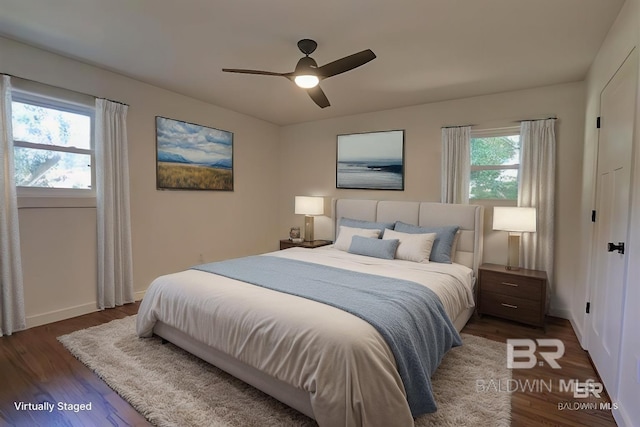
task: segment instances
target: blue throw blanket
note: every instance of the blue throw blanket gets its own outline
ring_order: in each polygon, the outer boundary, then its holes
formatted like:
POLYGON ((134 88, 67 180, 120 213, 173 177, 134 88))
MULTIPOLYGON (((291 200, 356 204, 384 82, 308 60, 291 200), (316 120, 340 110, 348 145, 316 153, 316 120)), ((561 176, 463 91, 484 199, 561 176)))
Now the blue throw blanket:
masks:
POLYGON ((452 347, 462 345, 460 337, 445 312, 441 302, 433 291, 417 283, 273 256, 253 256, 196 266, 192 269, 205 271, 270 289, 302 297, 339 308, 368 322, 381 334, 394 354, 398 371, 404 385, 410 409, 414 417, 436 411, 437 407, 433 397, 430 377, 435 371, 445 353, 452 347))

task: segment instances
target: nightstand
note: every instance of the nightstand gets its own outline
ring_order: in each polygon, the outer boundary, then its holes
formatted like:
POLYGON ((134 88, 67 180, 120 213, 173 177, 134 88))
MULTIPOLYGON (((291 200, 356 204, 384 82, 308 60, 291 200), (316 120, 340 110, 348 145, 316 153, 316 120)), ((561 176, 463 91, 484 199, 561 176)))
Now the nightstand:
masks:
POLYGON ((280 240, 280 250, 296 247, 310 248, 311 249, 320 247, 332 244, 334 242, 327 240, 315 240, 306 242, 296 243, 293 242, 288 239, 280 240))
POLYGON ((504 265, 490 264, 484 264, 479 267, 478 294, 478 314, 487 314, 544 328, 546 311, 546 299, 547 277, 546 272, 542 271, 525 269, 513 270, 507 270, 504 265))

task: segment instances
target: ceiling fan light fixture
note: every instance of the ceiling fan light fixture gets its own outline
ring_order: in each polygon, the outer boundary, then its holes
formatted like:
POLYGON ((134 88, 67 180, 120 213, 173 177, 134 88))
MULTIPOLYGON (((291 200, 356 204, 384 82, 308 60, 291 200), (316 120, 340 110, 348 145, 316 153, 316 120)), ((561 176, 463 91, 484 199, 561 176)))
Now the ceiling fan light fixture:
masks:
POLYGON ((298 42, 298 48, 305 56, 299 59, 293 72, 287 73, 280 73, 269 71, 245 69, 237 69, 223 68, 222 71, 226 72, 272 76, 284 77, 292 81, 299 87, 305 89, 307 93, 316 104, 321 108, 325 108, 331 105, 325 94, 319 85, 320 81, 352 70, 361 66, 376 58, 376 55, 369 49, 335 60, 319 67, 315 60, 309 55, 315 51, 317 44, 315 41, 308 39, 303 39, 298 42))
POLYGON ((300 75, 296 76, 294 80, 296 84, 297 85, 302 88, 308 89, 317 86, 319 82, 319 78, 315 75, 310 74, 306 74, 304 75, 300 75))

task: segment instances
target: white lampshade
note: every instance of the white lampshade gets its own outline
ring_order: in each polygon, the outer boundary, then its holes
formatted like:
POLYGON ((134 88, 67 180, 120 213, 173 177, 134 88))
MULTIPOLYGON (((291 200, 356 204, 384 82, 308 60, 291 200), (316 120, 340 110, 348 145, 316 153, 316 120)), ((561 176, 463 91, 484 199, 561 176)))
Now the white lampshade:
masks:
POLYGON ((295 214, 314 215, 322 215, 324 212, 324 197, 295 196, 295 214))
POLYGON ((532 207, 494 207, 493 216, 493 230, 499 230, 513 232, 536 232, 536 209, 532 207))

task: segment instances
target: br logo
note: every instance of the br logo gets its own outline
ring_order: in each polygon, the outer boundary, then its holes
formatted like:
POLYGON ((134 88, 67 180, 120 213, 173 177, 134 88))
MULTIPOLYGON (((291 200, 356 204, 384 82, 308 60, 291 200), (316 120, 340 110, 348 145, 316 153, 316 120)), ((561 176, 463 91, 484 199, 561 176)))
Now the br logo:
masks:
MULTIPOLYGON (((546 363, 554 369, 561 369, 560 365, 555 361, 564 355, 565 349, 564 343, 558 339, 536 339, 535 341, 531 339, 507 339, 507 367, 510 369, 529 369, 534 367, 539 362, 535 354, 537 347, 554 348, 554 351, 538 351, 539 354, 546 363)), ((541 366, 545 362, 540 362, 541 366)))

